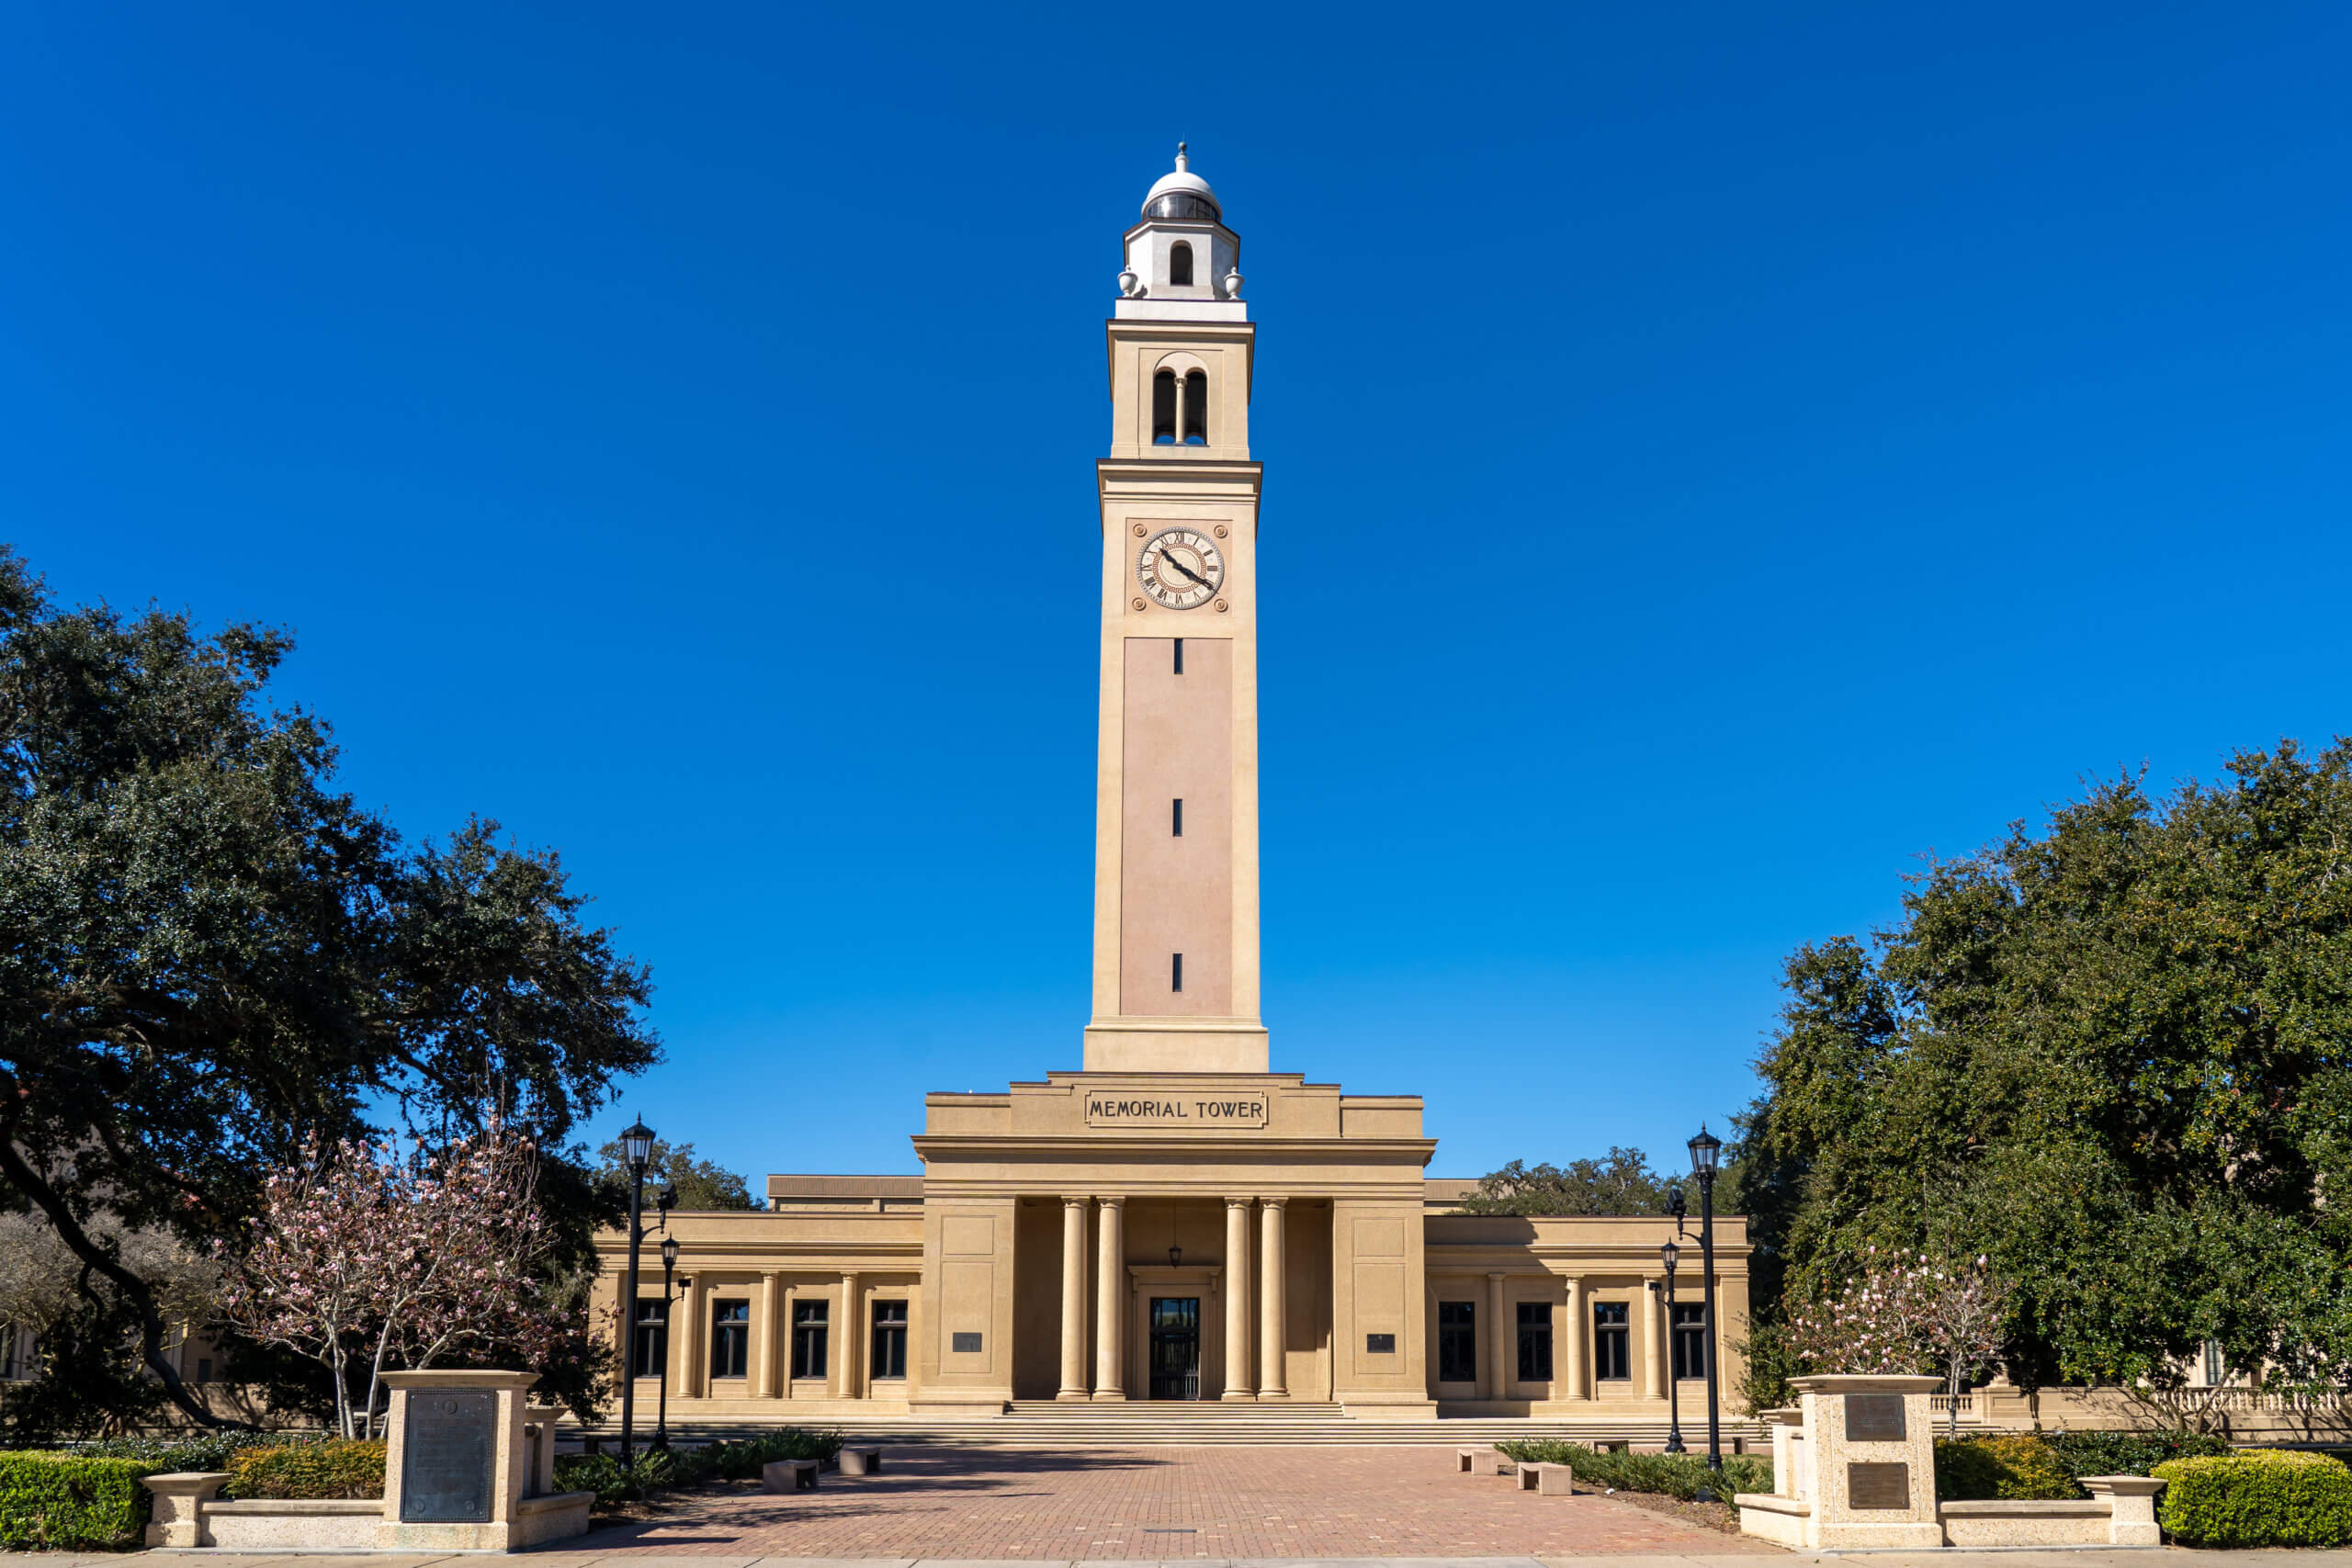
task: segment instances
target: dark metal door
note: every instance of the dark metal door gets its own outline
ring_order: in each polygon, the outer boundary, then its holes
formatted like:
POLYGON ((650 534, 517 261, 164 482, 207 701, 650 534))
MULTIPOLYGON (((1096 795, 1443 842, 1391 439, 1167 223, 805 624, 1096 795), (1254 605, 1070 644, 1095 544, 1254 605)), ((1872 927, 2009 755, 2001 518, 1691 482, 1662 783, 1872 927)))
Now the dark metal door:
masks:
POLYGON ((1199 1339, 1199 1298, 1152 1298, 1149 1303, 1149 1398, 1196 1401, 1199 1397, 1200 1343, 1199 1339))

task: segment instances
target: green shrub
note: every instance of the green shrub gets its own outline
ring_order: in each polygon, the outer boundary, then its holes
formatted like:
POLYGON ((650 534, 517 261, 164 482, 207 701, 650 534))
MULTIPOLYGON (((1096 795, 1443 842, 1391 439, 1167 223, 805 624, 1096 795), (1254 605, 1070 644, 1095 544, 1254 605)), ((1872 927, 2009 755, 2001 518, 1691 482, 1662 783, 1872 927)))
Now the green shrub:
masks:
POLYGON ((2079 1499, 2086 1495, 2052 1445, 2038 1434, 2025 1433, 1935 1440, 1936 1495, 1939 1501, 2028 1500, 2079 1499))
POLYGON ((241 1450, 262 1446, 313 1444, 333 1440, 330 1433, 313 1429, 265 1432, 229 1430, 156 1437, 114 1438, 68 1445, 59 1451, 81 1456, 142 1460, 155 1463, 158 1472, 226 1471, 230 1456, 241 1450))
POLYGON ((1517 1463, 1565 1463, 1571 1467, 1579 1483, 1620 1491, 1655 1493, 1690 1501, 1704 1489, 1725 1502, 1735 1493, 1770 1493, 1773 1489, 1770 1460, 1755 1455, 1725 1455, 1721 1477, 1714 1476, 1702 1455, 1672 1455, 1604 1451, 1564 1440, 1508 1440, 1495 1445, 1498 1452, 1517 1463))
POLYGON ((605 1454, 559 1455, 555 1461, 555 1483, 558 1492, 593 1492, 600 1505, 609 1506, 676 1484, 678 1476, 670 1456, 658 1450, 638 1450, 632 1456, 631 1469, 625 1472, 616 1455, 605 1454), (634 1488, 629 1479, 634 1472, 634 1488))
POLYGON ((2167 1482, 2158 1516, 2165 1530, 2182 1544, 2198 1547, 2336 1547, 2352 1540, 2352 1470, 2324 1454, 2268 1450, 2239 1454, 2177 1459, 2159 1465, 2153 1473, 2167 1482))
POLYGON ((2227 1454, 2233 1450, 2227 1440, 2216 1436, 2187 1432, 2062 1431, 2043 1435, 2044 1438, 2068 1473, 2078 1480, 2085 1475, 2151 1475, 2156 1466, 2173 1459, 2227 1454))
POLYGON ((556 1461, 558 1490, 594 1492, 600 1503, 609 1505, 661 1489, 697 1485, 710 1480, 757 1479, 766 1462, 786 1459, 814 1459, 827 1464, 836 1461, 844 1439, 839 1430, 786 1427, 748 1438, 666 1450, 641 1449, 633 1453, 631 1471, 625 1472, 616 1455, 560 1455, 556 1461))
POLYGON ((380 1499, 385 1493, 386 1444, 380 1441, 339 1438, 316 1444, 249 1446, 232 1454, 224 1466, 232 1478, 221 1488, 223 1496, 240 1499, 380 1499))
POLYGON ((146 1460, 49 1452, 0 1452, 0 1547, 17 1550, 84 1550, 136 1546, 151 1517, 152 1497, 139 1483, 141 1476, 161 1472, 169 1467, 146 1460))

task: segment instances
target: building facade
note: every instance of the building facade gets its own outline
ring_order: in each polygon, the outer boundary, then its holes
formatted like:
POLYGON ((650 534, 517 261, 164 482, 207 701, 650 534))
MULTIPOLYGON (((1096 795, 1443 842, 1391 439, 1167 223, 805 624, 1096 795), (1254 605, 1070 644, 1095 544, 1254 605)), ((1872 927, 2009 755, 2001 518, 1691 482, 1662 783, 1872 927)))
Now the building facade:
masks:
MULTIPOLYGON (((1013 1400, 1317 1402, 1367 1418, 1526 1415, 1663 1427, 1670 1385, 1702 1402, 1708 1355, 1736 1389, 1747 1303, 1746 1224, 1720 1216, 1712 1352, 1696 1266, 1685 1266, 1670 1306, 1659 1251, 1674 1223, 1658 1217, 1510 1219, 1454 1213, 1472 1183, 1433 1179, 1419 1097, 1357 1094, 1273 1070, 1260 1007, 1257 716, 1259 464, 1249 430, 1255 328, 1242 297, 1238 239, 1182 151, 1129 229, 1106 339, 1113 422, 1108 455, 1097 463, 1102 551, 1098 791, 1091 1015, 1082 1032, 1081 1066, 994 1092, 927 1095, 915 1177, 772 1176, 766 1213, 671 1214, 684 1287, 665 1302, 657 1260, 640 1290, 639 1409, 665 1392, 673 1421, 1001 1413, 1013 1400)), ((603 1237, 602 1306, 617 1304, 626 1238, 603 1237)))

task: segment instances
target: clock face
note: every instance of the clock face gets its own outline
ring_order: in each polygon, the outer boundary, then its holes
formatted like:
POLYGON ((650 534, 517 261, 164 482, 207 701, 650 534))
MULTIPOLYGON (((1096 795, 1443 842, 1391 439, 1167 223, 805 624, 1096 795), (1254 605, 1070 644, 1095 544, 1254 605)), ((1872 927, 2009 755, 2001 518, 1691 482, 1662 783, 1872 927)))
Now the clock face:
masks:
POLYGON ((1182 610, 1197 607, 1212 599, 1224 584, 1224 563, 1221 554, 1206 534, 1178 526, 1161 531, 1144 544, 1137 561, 1137 576, 1147 594, 1166 608, 1182 610))

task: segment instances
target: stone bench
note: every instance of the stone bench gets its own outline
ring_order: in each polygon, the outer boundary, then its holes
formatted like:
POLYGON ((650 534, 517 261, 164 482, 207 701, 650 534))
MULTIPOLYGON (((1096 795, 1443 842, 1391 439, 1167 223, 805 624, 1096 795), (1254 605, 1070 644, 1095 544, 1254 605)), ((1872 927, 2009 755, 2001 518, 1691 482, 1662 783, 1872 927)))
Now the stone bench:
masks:
POLYGON ((1465 1447, 1457 1450, 1458 1472, 1467 1474, 1498 1475, 1504 1473, 1503 1467, 1505 1461, 1500 1455, 1489 1448, 1465 1447))
POLYGON ((881 1449, 877 1446, 844 1446, 839 1453, 839 1471, 842 1476, 864 1476, 880 1473, 882 1468, 881 1449))
POLYGON ((1535 1492, 1543 1495, 1574 1495, 1572 1465, 1559 1463, 1522 1463, 1517 1469, 1519 1490, 1535 1492))
POLYGON ((765 1463, 763 1467, 762 1488, 764 1493, 784 1493, 816 1489, 819 1483, 820 1464, 816 1459, 786 1459, 765 1463))

